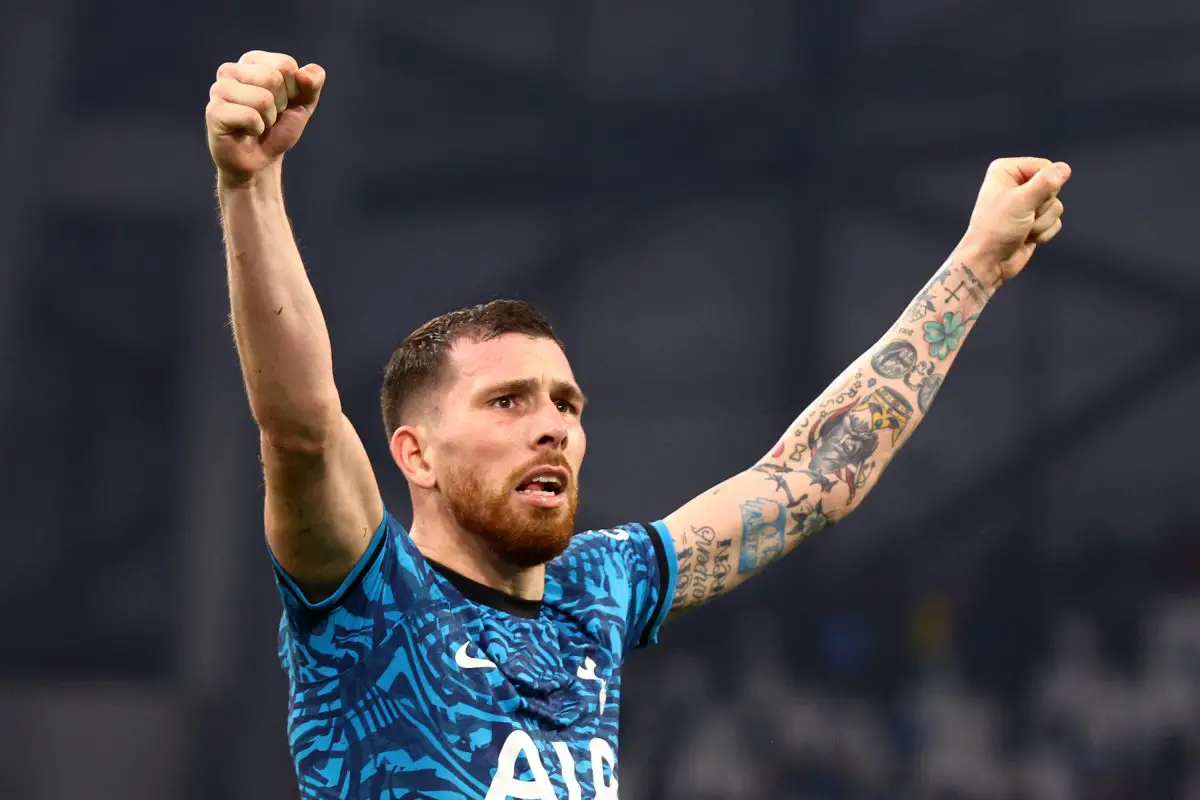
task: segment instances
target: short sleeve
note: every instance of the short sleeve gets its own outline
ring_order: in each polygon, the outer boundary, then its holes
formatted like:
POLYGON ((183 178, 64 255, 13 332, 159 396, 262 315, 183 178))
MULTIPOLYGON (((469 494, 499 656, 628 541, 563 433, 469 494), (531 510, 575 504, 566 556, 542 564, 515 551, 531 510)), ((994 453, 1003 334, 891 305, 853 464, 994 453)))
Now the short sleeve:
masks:
POLYGON ((283 615, 280 626, 279 657, 294 679, 301 683, 331 678, 355 666, 410 608, 415 598, 424 592, 429 579, 426 565, 404 528, 385 510, 383 518, 364 554, 334 593, 318 602, 311 602, 272 555, 275 579, 283 604, 283 615))
POLYGON ((590 531, 577 535, 566 553, 567 581, 581 581, 586 585, 582 588, 589 597, 590 606, 585 612, 595 618, 618 616, 622 623, 621 647, 622 655, 635 648, 655 644, 667 616, 676 585, 677 569, 675 550, 668 531, 661 522, 648 523, 632 523, 609 529, 590 531))
POLYGON ((634 581, 634 602, 631 608, 631 631, 637 634, 636 647, 645 647, 657 643, 660 631, 666 620, 674 593, 677 579, 677 566, 676 553, 668 530, 662 521, 629 526, 631 532, 630 547, 636 549, 638 557, 653 566, 643 572, 638 569, 638 579, 634 581))

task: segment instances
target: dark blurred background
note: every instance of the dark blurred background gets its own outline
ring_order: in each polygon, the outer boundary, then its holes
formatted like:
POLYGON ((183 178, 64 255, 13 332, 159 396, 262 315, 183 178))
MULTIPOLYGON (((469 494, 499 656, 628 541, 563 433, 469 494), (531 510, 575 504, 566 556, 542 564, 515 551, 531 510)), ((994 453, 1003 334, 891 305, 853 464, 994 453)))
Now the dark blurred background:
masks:
POLYGON ((884 331, 957 242, 990 159, 1032 153, 1072 162, 1064 232, 987 311, 929 418, 862 510, 748 586, 668 628, 661 646, 633 658, 626 673, 620 764, 625 798, 1200 799, 1200 496, 1195 476, 1199 366, 1200 5, 1188 0, 905 0, 641 0, 211 2, 4 0, 0 11, 0 447, 0 610, 0 798, 19 800, 272 800, 297 797, 284 736, 286 685, 274 653, 279 606, 262 538, 257 446, 228 329, 222 252, 202 117, 215 67, 249 49, 281 50, 325 65, 330 77, 319 113, 286 168, 291 214, 332 331, 341 393, 374 458, 388 504, 407 520, 407 491, 388 458, 375 401, 383 363, 401 336, 434 314, 501 295, 536 301, 558 326, 593 405, 581 527, 658 517, 764 454, 803 406, 884 331))

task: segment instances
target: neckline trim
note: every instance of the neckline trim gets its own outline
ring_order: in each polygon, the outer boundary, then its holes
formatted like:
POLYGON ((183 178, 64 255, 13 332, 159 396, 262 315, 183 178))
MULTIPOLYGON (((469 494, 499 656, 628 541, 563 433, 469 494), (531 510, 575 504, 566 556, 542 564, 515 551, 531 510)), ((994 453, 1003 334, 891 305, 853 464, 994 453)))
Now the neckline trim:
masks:
POLYGON ((516 597, 463 575, 444 565, 430 559, 426 558, 427 563, 450 582, 468 600, 517 616, 527 618, 537 618, 540 614, 543 604, 543 600, 532 600, 516 597))

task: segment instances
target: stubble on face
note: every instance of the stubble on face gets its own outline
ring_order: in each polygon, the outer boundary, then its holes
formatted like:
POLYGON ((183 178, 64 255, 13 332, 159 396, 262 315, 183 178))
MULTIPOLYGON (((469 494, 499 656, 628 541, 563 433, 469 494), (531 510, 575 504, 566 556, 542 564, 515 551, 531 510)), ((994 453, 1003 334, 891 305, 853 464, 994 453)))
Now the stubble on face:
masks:
POLYGON ((506 563, 519 568, 530 568, 550 561, 565 550, 574 531, 574 524, 578 503, 578 483, 565 458, 560 456, 539 459, 516 470, 496 485, 487 485, 477 470, 462 466, 453 470, 440 483, 441 491, 457 523, 465 530, 483 540, 496 556, 506 563), (567 469, 571 478, 565 490, 568 494, 567 502, 562 506, 551 508, 539 507, 522 501, 516 494, 516 483, 532 469, 540 466, 553 466, 567 469))

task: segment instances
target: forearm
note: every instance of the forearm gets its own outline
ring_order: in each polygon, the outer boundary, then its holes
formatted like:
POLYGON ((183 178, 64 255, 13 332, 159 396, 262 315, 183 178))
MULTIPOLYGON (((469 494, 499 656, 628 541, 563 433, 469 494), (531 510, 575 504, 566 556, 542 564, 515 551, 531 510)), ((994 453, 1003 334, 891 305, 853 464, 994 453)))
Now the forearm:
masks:
POLYGON ((235 187, 219 183, 218 190, 227 254, 228 279, 233 330, 252 412, 264 433, 275 438, 318 439, 340 416, 340 404, 334 381, 330 343, 324 318, 300 256, 284 206, 281 173, 278 165, 264 171, 250 184, 235 187))
MULTIPOLYGON (((1021 273, 1037 248, 1051 241, 1061 231, 1063 205, 1057 194, 1072 173, 1068 164, 1037 158, 1007 158, 991 162, 961 243, 890 329, 797 418, 770 453, 753 466, 694 499, 663 520, 674 539, 678 565, 677 590, 672 601, 673 613, 694 607, 730 589, 792 549, 804 538, 842 519, 864 500, 896 453, 928 413, 946 375, 995 289, 1021 273)), ((802 363, 802 353, 789 360, 802 363)))
POLYGON ((979 266, 980 255, 961 245, 922 289, 888 331, 795 420, 773 450, 753 468, 774 483, 787 507, 819 502, 830 522, 845 516, 869 493, 890 461, 926 416, 947 374, 995 290, 978 277, 989 271, 979 266))
POLYGON ((890 461, 925 416, 972 327, 994 292, 977 277, 988 272, 978 267, 979 256, 968 247, 959 247, 875 345, 858 358, 795 420, 769 454, 751 468, 731 478, 666 519, 669 528, 678 540, 679 583, 672 607, 676 614, 732 589, 797 546, 802 540, 847 516, 871 490, 890 461))

